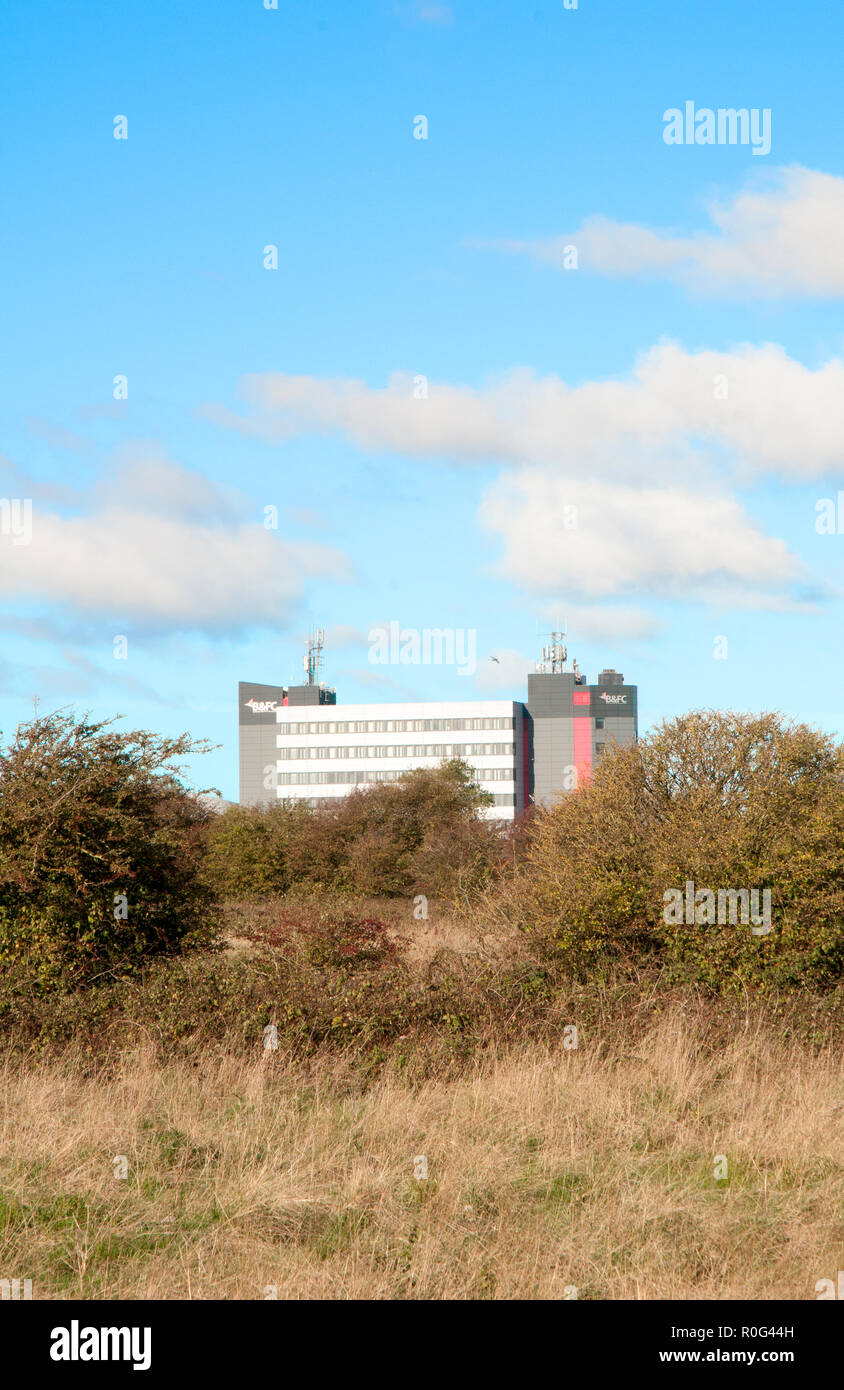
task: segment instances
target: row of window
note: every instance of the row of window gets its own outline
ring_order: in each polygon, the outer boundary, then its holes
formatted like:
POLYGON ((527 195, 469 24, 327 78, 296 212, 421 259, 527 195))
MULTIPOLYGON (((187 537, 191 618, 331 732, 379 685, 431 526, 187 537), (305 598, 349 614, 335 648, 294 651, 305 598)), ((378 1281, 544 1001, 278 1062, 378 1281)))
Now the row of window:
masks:
MULTIPOLYGON (((401 771, 340 771, 278 774, 278 785, 343 784, 357 785, 365 783, 394 781, 406 774, 401 771)), ((474 769, 475 779, 479 781, 493 781, 498 780, 513 781, 513 768, 474 769)))
POLYGON ((395 746, 390 745, 354 747, 294 747, 279 749, 279 758, 283 760, 374 758, 386 757, 391 758, 435 757, 446 758, 462 758, 474 756, 515 756, 515 744, 448 744, 436 745, 395 746))
POLYGON ((514 729, 513 718, 499 717, 478 717, 474 718, 348 721, 342 722, 316 721, 304 722, 279 722, 278 733, 301 734, 342 734, 351 733, 447 731, 470 730, 514 729))
MULTIPOLYGON (((336 807, 343 798, 329 797, 309 797, 305 798, 297 798, 296 804, 319 809, 331 807, 336 807)), ((516 799, 514 793, 495 793, 494 798, 494 805, 502 807, 514 807, 516 799)))

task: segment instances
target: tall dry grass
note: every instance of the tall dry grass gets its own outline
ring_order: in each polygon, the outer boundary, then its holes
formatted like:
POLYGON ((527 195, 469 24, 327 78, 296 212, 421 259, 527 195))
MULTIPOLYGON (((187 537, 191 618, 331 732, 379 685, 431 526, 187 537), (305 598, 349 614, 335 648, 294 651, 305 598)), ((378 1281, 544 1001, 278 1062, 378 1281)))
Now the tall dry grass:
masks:
POLYGON ((640 1299, 813 1298, 815 1284, 844 1266, 844 1089, 841 1057, 785 1043, 759 1025, 743 1029, 716 1055, 701 1050, 681 1012, 674 1010, 638 1040, 633 1054, 613 1055, 585 1035, 575 1051, 531 1046, 476 1065, 463 1076, 414 1086, 387 1074, 365 1089, 340 1059, 293 1063, 279 1051, 249 1062, 229 1057, 157 1064, 144 1052, 129 1052, 109 1073, 89 1074, 73 1057, 37 1068, 9 1058, 2 1073, 3 1105, 0 1123, 0 1277, 32 1278, 34 1298, 264 1298, 272 1285, 280 1298, 559 1298, 640 1299), (428 1178, 414 1179, 414 1159, 426 1157, 428 1178), (128 1162, 127 1179, 113 1176, 116 1154, 128 1162), (714 1177, 717 1155, 727 1157, 727 1179, 714 1177))

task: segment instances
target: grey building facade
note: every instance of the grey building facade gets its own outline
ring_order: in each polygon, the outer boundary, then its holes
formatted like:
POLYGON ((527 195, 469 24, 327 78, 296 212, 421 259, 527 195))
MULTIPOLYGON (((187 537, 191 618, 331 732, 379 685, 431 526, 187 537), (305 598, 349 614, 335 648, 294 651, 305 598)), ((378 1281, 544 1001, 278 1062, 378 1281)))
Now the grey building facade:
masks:
POLYGON ((637 687, 625 683, 621 673, 609 669, 599 675, 597 684, 590 686, 574 672, 560 671, 532 673, 528 675, 528 698, 525 706, 529 740, 530 796, 535 804, 550 805, 561 792, 572 790, 583 780, 587 780, 608 743, 625 744, 636 740, 638 733, 637 687))
POLYGON ((361 784, 393 779, 413 767, 434 765, 440 757, 464 756, 495 799, 496 815, 516 819, 532 804, 547 806, 588 779, 608 744, 627 744, 638 737, 637 686, 625 683, 622 673, 605 669, 591 686, 577 668, 562 670, 558 652, 551 668, 529 674, 526 702, 474 701, 422 706, 377 705, 337 707, 336 714, 314 708, 337 705, 335 692, 317 683, 285 687, 241 681, 238 688, 239 759, 239 800, 242 805, 265 806, 281 798, 309 799, 310 804, 323 804, 361 784), (290 707, 315 710, 310 719, 298 720, 290 707))
POLYGON ((262 806, 277 800, 278 724, 276 710, 291 705, 313 706, 337 703, 335 692, 319 685, 307 685, 283 687, 251 682, 239 682, 238 689, 239 800, 240 805, 262 806))

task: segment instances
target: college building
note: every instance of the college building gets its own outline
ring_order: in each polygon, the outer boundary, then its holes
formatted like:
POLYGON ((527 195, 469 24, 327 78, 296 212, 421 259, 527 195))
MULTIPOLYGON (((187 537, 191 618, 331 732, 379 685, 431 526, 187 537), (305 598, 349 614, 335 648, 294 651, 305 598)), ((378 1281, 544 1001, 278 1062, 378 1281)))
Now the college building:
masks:
POLYGON ((485 812, 487 818, 507 821, 519 818, 532 803, 547 805, 588 777, 609 742, 628 743, 637 738, 637 687, 625 683, 622 673, 605 669, 590 686, 575 663, 566 670, 566 650, 556 632, 535 672, 528 674, 526 701, 480 700, 440 702, 337 704, 336 692, 317 680, 321 641, 310 643, 305 662, 309 683, 284 687, 242 682, 238 686, 239 750, 239 800, 242 805, 265 805, 277 799, 303 801, 312 806, 327 805, 355 788, 394 780, 412 768, 433 768, 446 758, 462 758, 471 766, 478 784, 495 799, 485 812))

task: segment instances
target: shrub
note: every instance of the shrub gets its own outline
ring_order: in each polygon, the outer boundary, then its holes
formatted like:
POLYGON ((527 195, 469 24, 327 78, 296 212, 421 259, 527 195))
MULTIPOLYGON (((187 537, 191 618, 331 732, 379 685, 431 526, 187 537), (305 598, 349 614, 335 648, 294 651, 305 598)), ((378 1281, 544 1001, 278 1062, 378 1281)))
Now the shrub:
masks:
POLYGON ((490 795, 480 790, 466 761, 456 759, 443 762, 437 769, 413 769, 396 782, 379 784, 365 791, 354 791, 332 814, 336 835, 343 848, 348 886, 359 894, 377 896, 408 896, 420 892, 435 897, 447 896, 468 872, 476 877, 494 862, 497 831, 477 813, 492 801, 490 795))
POLYGON ((147 957, 179 951, 211 940, 212 891, 199 881, 201 830, 210 815, 199 798, 185 791, 173 760, 206 747, 187 738, 163 739, 146 732, 116 732, 108 722, 95 723, 62 711, 21 724, 12 743, 0 753, 0 960, 9 974, 41 989, 134 972, 147 957))
POLYGON ((329 917, 302 930, 306 958, 311 964, 346 972, 357 968, 390 965, 398 958, 399 944, 388 935, 387 926, 381 919, 344 916, 339 918, 329 917))
POLYGON ((474 783, 470 767, 462 760, 451 760, 434 769, 414 769, 396 781, 353 791, 334 807, 315 810, 284 801, 265 809, 232 808, 214 820, 207 830, 206 875, 217 891, 225 894, 284 892, 294 887, 343 892, 363 896, 410 896, 420 891, 431 897, 459 896, 473 890, 491 874, 502 853, 502 838, 494 825, 480 818, 479 811, 492 800, 474 783))
POLYGON ((516 878, 517 913, 522 925, 536 929, 552 953, 560 953, 578 970, 607 955, 659 955, 679 973, 718 988, 754 981, 788 989, 804 985, 827 988, 840 978, 844 961, 844 754, 827 736, 774 715, 696 712, 667 723, 635 745, 608 751, 588 784, 536 817, 524 868, 516 878), (699 890, 771 889, 771 931, 754 935, 750 924, 722 922, 692 921, 665 922, 666 894, 691 882, 699 890))
POLYGON ((228 898, 286 892, 297 877, 302 877, 302 857, 305 844, 317 834, 317 823, 309 808, 288 803, 278 803, 265 808, 233 806, 211 819, 206 828, 203 873, 209 884, 221 895, 228 898))

